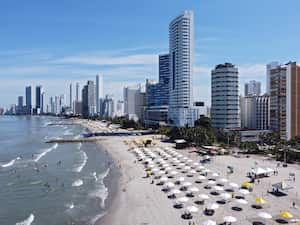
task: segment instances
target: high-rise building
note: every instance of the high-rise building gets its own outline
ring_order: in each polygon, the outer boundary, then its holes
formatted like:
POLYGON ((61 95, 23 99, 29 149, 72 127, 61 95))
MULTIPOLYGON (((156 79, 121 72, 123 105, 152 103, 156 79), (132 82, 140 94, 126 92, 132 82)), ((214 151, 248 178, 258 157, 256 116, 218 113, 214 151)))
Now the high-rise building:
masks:
POLYGON ((142 122, 144 117, 145 97, 145 93, 141 91, 141 86, 140 84, 134 87, 124 87, 123 95, 124 99, 124 113, 129 119, 138 120, 142 120, 142 122))
POLYGON ((82 94, 82 112, 83 116, 94 116, 96 113, 96 102, 95 89, 95 85, 93 81, 88 81, 86 85, 83 87, 82 94))
POLYGON ((124 116, 124 101, 119 100, 117 101, 116 110, 116 115, 117 117, 121 117, 124 116))
POLYGON ((238 69, 232 64, 230 63, 218 64, 212 72, 211 81, 211 113, 212 127, 217 128, 227 129, 240 128, 239 100, 239 82, 238 69))
POLYGON ((42 90, 42 86, 36 86, 36 96, 35 100, 36 100, 35 112, 36 114, 40 114, 41 112, 41 102, 42 90))
POLYGON ((31 86, 27 86, 25 89, 26 103, 26 114, 31 114, 32 108, 32 95, 31 86))
POLYGON ((16 110, 17 114, 23 114, 24 113, 23 110, 23 96, 18 96, 18 102, 16 110))
POLYGON ((245 82, 245 87, 244 92, 245 90, 245 96, 259 96, 261 93, 261 83, 257 81, 253 80, 250 81, 246 83, 245 82))
POLYGON ((241 113, 241 127, 243 128, 261 130, 268 130, 269 128, 270 123, 269 110, 270 100, 269 102, 270 97, 268 95, 265 95, 261 96, 249 96, 241 97, 240 103, 241 113))
POLYGON ((76 102, 80 101, 79 100, 79 83, 76 83, 76 102))
POLYGON ((98 114, 100 114, 101 109, 99 108, 101 108, 100 103, 100 98, 103 98, 103 79, 102 75, 96 75, 96 109, 98 114))
POLYGON ((269 95, 270 95, 270 83, 271 69, 273 69, 279 66, 279 63, 277 62, 272 62, 268 64, 267 63, 266 70, 266 94, 269 95))
POLYGON ((298 107, 300 104, 300 67, 294 62, 290 62, 284 65, 279 65, 270 69, 270 110, 270 128, 276 132, 280 135, 281 139, 288 140, 300 134, 300 108, 298 107))
POLYGON ((73 105, 72 90, 72 83, 70 83, 69 88, 69 106, 71 109, 72 110, 73 105))
POLYGON ((170 71, 169 98, 168 121, 171 126, 186 126, 184 125, 194 126, 194 121, 198 118, 193 118, 194 113, 192 107, 193 104, 192 93, 193 57, 194 29, 194 20, 192 11, 185 11, 173 20, 172 20, 169 26, 169 37, 170 71))
POLYGON ((104 99, 103 98, 103 103, 101 104, 103 104, 102 108, 103 106, 103 112, 104 110, 103 116, 106 118, 113 118, 115 115, 115 105, 114 98, 112 96, 106 95, 104 99))

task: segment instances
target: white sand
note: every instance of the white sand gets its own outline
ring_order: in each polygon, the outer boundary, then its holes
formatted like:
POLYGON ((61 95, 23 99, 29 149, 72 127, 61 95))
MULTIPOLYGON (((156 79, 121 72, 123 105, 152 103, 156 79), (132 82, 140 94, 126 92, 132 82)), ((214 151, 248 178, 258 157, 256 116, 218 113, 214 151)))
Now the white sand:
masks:
MULTIPOLYGON (((132 153, 128 151, 128 147, 122 141, 126 139, 133 139, 133 137, 109 137, 101 142, 112 156, 117 164, 120 165, 121 177, 119 190, 108 213, 100 222, 106 225, 138 225, 142 224, 161 225, 187 225, 189 221, 181 219, 181 215, 183 211, 173 208, 174 201, 167 198, 167 194, 161 191, 162 187, 154 184, 150 184, 152 178, 141 178, 145 176, 144 167, 141 163, 134 163, 135 157, 132 153)), ((186 179, 200 189, 200 193, 208 194, 211 198, 206 202, 205 206, 196 206, 201 210, 194 215, 193 221, 199 224, 206 220, 211 219, 221 223, 224 216, 232 216, 236 217, 238 222, 234 224, 250 224, 255 219, 258 212, 269 212, 275 219, 281 210, 286 210, 293 214, 296 218, 300 218, 300 199, 298 195, 300 192, 300 166, 290 166, 287 168, 278 168, 279 172, 278 176, 271 176, 267 178, 260 179, 260 184, 253 184, 253 192, 245 196, 248 203, 247 205, 239 205, 232 199, 226 205, 221 205, 213 217, 204 216, 202 211, 208 203, 213 203, 221 197, 214 197, 208 193, 212 190, 207 190, 202 187, 206 184, 195 184, 195 177, 186 179), (267 193, 268 188, 270 191, 272 183, 284 181, 294 188, 286 192, 289 195, 282 197, 276 197, 267 193), (256 197, 263 197, 267 202, 260 211, 252 208, 250 204, 253 204, 256 197), (296 174, 296 182, 288 180, 290 171, 296 174), (239 206, 243 208, 243 212, 236 212, 231 209, 232 206, 239 206), (296 202, 298 209, 292 208, 292 201, 296 202)), ((218 156, 213 158, 213 162, 205 166, 213 171, 221 174, 220 178, 223 177, 240 185, 242 182, 250 180, 245 176, 251 167, 255 166, 254 162, 257 162, 259 167, 276 169, 277 162, 266 160, 262 157, 258 156, 251 156, 251 158, 238 158, 231 156, 218 156), (228 164, 236 169, 233 174, 229 175, 226 173, 228 164)), ((101 126, 99 122, 83 122, 85 126, 89 127, 94 131, 101 129, 108 129, 101 126)), ((196 154, 184 150, 180 150, 179 152, 187 156, 197 162, 202 158, 196 154)), ((158 142, 156 147, 149 148, 154 151, 157 146, 161 147, 170 146, 169 144, 158 142)), ((266 224, 278 224, 273 220, 269 220, 266 224)), ((186 205, 193 205, 194 198, 186 205)), ((187 176, 180 173, 179 176, 187 176)), ((184 196, 184 193, 179 195, 184 196)))

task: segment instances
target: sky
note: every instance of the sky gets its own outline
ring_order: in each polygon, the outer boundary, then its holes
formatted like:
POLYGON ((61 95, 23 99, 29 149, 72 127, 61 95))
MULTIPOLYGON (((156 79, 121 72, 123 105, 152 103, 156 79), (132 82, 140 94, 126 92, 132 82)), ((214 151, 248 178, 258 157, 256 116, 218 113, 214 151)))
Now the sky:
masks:
POLYGON ((17 102, 17 96, 24 95, 26 85, 43 85, 47 98, 53 95, 67 94, 69 84, 79 82, 82 86, 88 79, 95 79, 95 74, 103 74, 104 85, 104 94, 114 95, 116 99, 122 99, 122 90, 124 86, 145 83, 146 78, 158 80, 158 54, 168 53, 168 28, 170 21, 184 10, 193 10, 195 19, 194 66, 193 84, 194 100, 204 101, 210 106, 210 73, 215 65, 226 62, 231 62, 239 68, 241 94, 244 82, 255 79, 262 82, 263 89, 265 85, 265 64, 276 60, 283 64, 289 61, 300 61, 299 27, 300 19, 299 9, 300 5, 300 0, 253 0, 249 1, 233 0, 79 0, 28 0, 24 1, 14 0, 0 0, 0 105, 5 107, 17 102))

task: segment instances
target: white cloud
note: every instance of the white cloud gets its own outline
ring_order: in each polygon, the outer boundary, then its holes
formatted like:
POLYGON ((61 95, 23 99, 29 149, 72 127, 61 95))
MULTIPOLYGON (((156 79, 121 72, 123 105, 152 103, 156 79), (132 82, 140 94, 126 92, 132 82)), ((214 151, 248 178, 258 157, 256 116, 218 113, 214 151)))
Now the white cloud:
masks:
POLYGON ((118 56, 105 56, 89 55, 73 56, 67 57, 53 61, 55 62, 53 63, 71 64, 96 65, 102 66, 123 65, 146 65, 157 64, 158 60, 158 56, 155 54, 134 54, 136 55, 118 56))

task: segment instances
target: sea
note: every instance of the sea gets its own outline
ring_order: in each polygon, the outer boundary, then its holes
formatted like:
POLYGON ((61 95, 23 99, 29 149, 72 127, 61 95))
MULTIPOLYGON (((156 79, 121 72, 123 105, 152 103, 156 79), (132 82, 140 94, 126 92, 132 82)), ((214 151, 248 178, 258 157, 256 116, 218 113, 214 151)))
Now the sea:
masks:
POLYGON ((110 189, 105 180, 109 178, 112 168, 113 162, 109 154, 103 149, 94 143, 46 143, 47 140, 59 138, 80 138, 86 130, 78 125, 71 124, 69 120, 56 117, 22 116, 0 116, 0 225, 94 225, 107 211, 106 202, 110 189))

